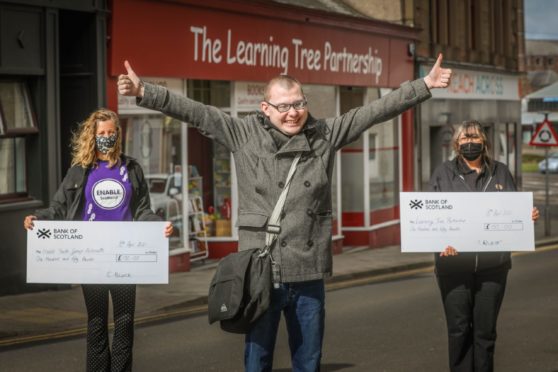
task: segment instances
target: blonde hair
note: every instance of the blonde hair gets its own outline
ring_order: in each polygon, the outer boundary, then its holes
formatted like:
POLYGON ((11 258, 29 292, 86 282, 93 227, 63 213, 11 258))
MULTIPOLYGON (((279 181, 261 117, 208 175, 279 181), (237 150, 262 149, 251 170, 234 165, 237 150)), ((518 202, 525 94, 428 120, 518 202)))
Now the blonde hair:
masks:
POLYGON ((460 155, 460 148, 459 139, 462 134, 467 135, 478 135, 482 142, 483 146, 483 151, 481 155, 483 160, 488 163, 491 161, 490 156, 490 143, 484 129, 478 121, 472 120, 470 121, 464 121, 457 129, 454 133, 452 141, 453 141, 453 148, 456 154, 460 155))
POLYGON ((112 120, 116 127, 116 131, 117 139, 114 147, 109 150, 107 155, 110 168, 120 163, 120 158, 122 151, 121 138, 122 140, 122 133, 119 121, 118 115, 114 112, 105 108, 101 108, 92 113, 84 122, 80 123, 77 131, 73 132, 71 143, 72 151, 72 166, 79 165, 84 168, 97 164, 97 159, 96 143, 95 139, 98 122, 112 120))

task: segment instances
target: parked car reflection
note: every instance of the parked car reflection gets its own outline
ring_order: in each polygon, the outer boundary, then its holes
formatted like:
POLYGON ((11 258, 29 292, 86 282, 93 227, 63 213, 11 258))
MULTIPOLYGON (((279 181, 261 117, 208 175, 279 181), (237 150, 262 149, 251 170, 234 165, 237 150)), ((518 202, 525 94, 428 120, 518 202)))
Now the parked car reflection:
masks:
POLYGON ((164 219, 181 214, 180 210, 182 197, 181 189, 182 181, 181 175, 169 174, 150 174, 145 176, 149 187, 151 207, 154 212, 164 219))
MULTIPOLYGON (((552 153, 548 155, 548 169, 549 173, 558 173, 558 153, 552 153)), ((544 159, 538 163, 538 168, 541 173, 546 173, 546 162, 544 159)))
POLYGON ((149 188, 151 209, 164 220, 172 222, 179 235, 171 237, 171 243, 179 243, 183 225, 182 216, 182 174, 154 174, 145 175, 149 188))

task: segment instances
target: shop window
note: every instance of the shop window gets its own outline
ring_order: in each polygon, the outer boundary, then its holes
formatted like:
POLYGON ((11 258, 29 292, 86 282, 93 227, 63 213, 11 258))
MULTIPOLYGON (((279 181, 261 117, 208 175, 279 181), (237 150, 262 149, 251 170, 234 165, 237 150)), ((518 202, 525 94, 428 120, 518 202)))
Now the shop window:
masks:
POLYGON ((342 165, 341 169, 342 189, 342 204, 343 212, 363 212, 364 208, 363 171, 364 166, 362 152, 363 154, 363 145, 362 136, 356 141, 343 147, 341 154, 342 165))
POLYGON ((26 164, 26 136, 36 133, 38 131, 27 85, 24 81, 5 80, 0 82, 0 201, 7 201, 22 197, 27 194, 26 164))
POLYGON ((26 182, 25 159, 25 139, 22 137, 16 137, 14 138, 0 138, 0 201, 4 201, 16 197, 23 196, 27 193, 26 182))
MULTIPOLYGON (((399 188, 398 183, 398 160, 399 150, 397 144, 397 122, 395 119, 384 123, 373 126, 368 132, 369 141, 369 155, 368 159, 370 212, 377 210, 393 207, 397 204, 397 200, 399 188)), ((377 222, 372 219, 372 223, 377 222)))
MULTIPOLYGON (((190 166, 194 167, 204 183, 203 193, 201 197, 203 201, 203 211, 205 218, 207 235, 211 237, 232 237, 232 216, 231 153, 219 143, 201 138, 199 134, 191 133, 188 137, 188 155, 190 166)), ((217 107, 226 113, 231 114, 231 91, 232 87, 230 81, 188 80, 188 97, 199 102, 217 107)), ((249 113, 243 112, 237 115, 241 117, 249 113)))
POLYGON ((232 223, 231 174, 231 169, 230 152, 223 146, 213 141, 213 206, 209 209, 210 215, 210 219, 212 223, 209 230, 210 236, 231 236, 232 223))
MULTIPOLYGON (((346 146, 342 150, 342 190, 343 222, 344 226, 365 226, 368 222, 373 225, 384 221, 392 215, 383 213, 398 205, 399 180, 398 176, 399 158, 397 118, 383 123, 375 125, 367 131, 355 142, 346 146)), ((347 88, 341 87, 340 92, 340 104, 342 112, 346 112, 352 108, 373 102, 382 95, 389 93, 390 89, 377 89, 347 88)))
POLYGON ((230 101, 231 83, 228 81, 193 80, 192 80, 188 80, 188 97, 196 101, 209 105, 215 106, 227 111, 230 106, 230 101))
POLYGON ((160 217, 173 223, 178 234, 170 239, 170 250, 182 247, 185 231, 182 209, 182 189, 183 191, 181 153, 182 139, 181 122, 172 118, 160 115, 134 115, 121 117, 121 123, 123 130, 123 147, 126 154, 136 159, 142 167, 149 187, 151 208, 160 217))
POLYGON ((379 134, 370 132, 369 135, 369 148, 370 146, 369 153, 369 160, 371 161, 375 161, 377 157, 376 155, 377 149, 377 145, 378 135, 379 134))
MULTIPOLYGON (((399 158, 398 135, 398 119, 394 119, 377 125, 375 125, 367 131, 368 139, 369 152, 368 161, 368 186, 369 204, 371 219, 371 225, 379 222, 375 212, 391 208, 398 204, 399 178, 399 158)), ((379 89, 368 89, 366 93, 366 98, 365 102, 368 104, 381 97, 390 93, 392 89, 381 88, 379 89)))
MULTIPOLYGON (((363 172, 364 167, 363 158, 364 145, 362 135, 358 140, 345 146, 341 151, 342 167, 341 166, 342 178, 342 186, 341 190, 342 196, 342 206, 344 214, 343 220, 345 225, 357 225, 361 224, 357 215, 363 213, 365 208, 364 197, 363 172)), ((343 114, 354 108, 362 106, 365 98, 364 89, 359 87, 339 87, 340 111, 343 114)))
POLYGON ((316 85, 303 85, 303 90, 308 102, 308 108, 310 113, 316 118, 327 118, 336 116, 336 105, 332 104, 336 98, 336 90, 334 86, 316 85))
POLYGON ((0 129, 2 135, 14 135, 30 133, 35 133, 38 131, 34 120, 34 117, 30 102, 29 92, 25 83, 21 81, 0 81, 0 129))

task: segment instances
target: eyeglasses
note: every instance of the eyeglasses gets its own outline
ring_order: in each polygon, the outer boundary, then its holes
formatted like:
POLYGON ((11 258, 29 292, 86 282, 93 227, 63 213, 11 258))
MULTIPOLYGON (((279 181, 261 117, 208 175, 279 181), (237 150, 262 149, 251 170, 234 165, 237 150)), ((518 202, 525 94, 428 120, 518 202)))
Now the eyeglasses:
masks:
POLYGON ((278 112, 283 113, 288 112, 291 108, 291 107, 295 109, 296 110, 301 110, 307 107, 307 101, 305 100, 300 100, 302 101, 297 101, 291 104, 287 104, 283 103, 284 104, 275 105, 267 101, 263 101, 265 102, 276 109, 278 112))

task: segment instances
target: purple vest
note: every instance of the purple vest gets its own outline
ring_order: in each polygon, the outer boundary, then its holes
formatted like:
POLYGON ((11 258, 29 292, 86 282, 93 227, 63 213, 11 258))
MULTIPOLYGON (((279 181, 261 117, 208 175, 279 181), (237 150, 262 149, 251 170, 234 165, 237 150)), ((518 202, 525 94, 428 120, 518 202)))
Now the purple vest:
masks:
POLYGON ((85 203, 83 213, 83 221, 131 221, 132 219, 130 204, 132 193, 132 187, 128 177, 128 172, 125 164, 116 165, 109 169, 107 161, 98 161, 98 167, 92 168, 89 173, 85 187, 85 203))

